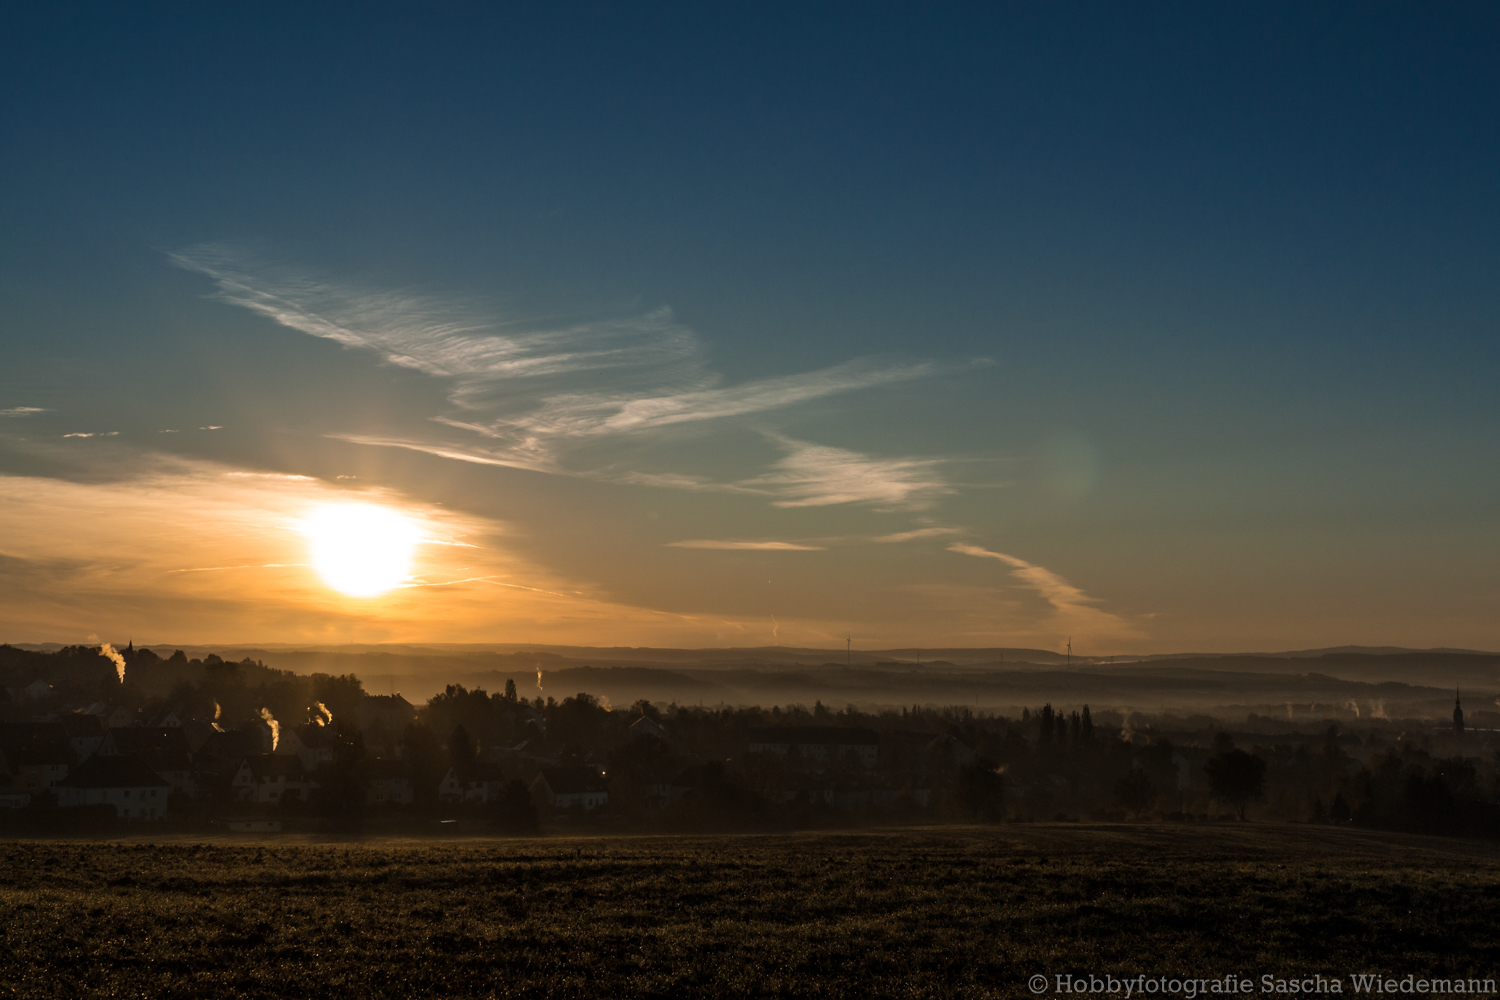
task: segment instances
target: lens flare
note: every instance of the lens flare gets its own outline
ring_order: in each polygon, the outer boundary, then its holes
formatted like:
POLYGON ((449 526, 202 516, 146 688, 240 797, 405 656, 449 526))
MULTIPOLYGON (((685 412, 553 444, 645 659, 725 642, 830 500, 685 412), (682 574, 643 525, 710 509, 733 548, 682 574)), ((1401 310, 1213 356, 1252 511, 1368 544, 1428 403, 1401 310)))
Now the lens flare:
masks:
POLYGON ((413 551, 422 534, 412 521, 390 509, 364 503, 327 504, 318 508, 303 522, 302 529, 311 544, 311 563, 329 586, 350 597, 375 597, 401 585, 409 576, 413 551))

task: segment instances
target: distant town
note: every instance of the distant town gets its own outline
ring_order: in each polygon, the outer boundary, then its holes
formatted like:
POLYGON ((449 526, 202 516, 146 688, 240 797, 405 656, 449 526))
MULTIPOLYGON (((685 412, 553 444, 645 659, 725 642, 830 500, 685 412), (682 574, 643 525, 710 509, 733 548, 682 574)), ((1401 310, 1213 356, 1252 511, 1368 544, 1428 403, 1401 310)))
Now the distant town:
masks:
POLYGON ((640 700, 616 707, 589 693, 523 695, 512 677, 496 692, 453 684, 419 705, 397 693, 371 694, 354 674, 297 674, 252 661, 158 653, 129 643, 38 651, 0 645, 0 820, 15 831, 62 834, 152 828, 257 833, 372 830, 416 833, 756 829, 903 823, 1160 820, 1206 822, 1259 819, 1490 836, 1500 834, 1500 785, 1494 728, 1466 723, 1458 690, 1451 720, 1306 720, 1295 726, 1253 716, 1237 721, 1091 710, 1082 691, 1077 704, 1040 704, 1010 716, 961 706, 919 705, 863 710, 850 706, 699 707, 640 700))

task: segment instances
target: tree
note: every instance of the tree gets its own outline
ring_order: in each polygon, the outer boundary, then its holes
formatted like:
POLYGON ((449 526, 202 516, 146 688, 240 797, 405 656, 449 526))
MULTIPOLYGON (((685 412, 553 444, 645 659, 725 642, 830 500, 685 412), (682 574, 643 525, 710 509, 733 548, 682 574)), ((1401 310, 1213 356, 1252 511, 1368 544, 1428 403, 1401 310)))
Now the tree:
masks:
POLYGON ((362 734, 356 731, 352 740, 338 739, 334 763, 318 772, 322 810, 335 829, 345 832, 356 832, 362 823, 366 804, 366 753, 362 734))
POLYGON ((473 763, 477 757, 477 749, 474 741, 465 728, 460 723, 452 732, 449 739, 449 758, 451 763, 456 766, 461 766, 473 763))
POLYGON ((1116 783, 1115 793, 1121 804, 1127 809, 1137 813, 1144 812, 1156 800, 1157 788, 1143 769, 1133 768, 1116 783))
POLYGON ((503 697, 505 701, 513 704, 517 701, 518 695, 516 684, 513 678, 507 678, 503 697))
POLYGON ((418 805, 430 805, 437 801, 440 784, 444 778, 446 767, 439 745, 430 728, 419 723, 410 723, 404 730, 401 742, 404 758, 409 763, 414 797, 418 805))
POLYGON ((1331 822, 1337 825, 1346 825, 1351 822, 1352 813, 1347 800, 1341 790, 1334 797, 1329 813, 1331 822))
POLYGON ((978 822, 999 822, 1003 817, 1004 793, 1004 779, 994 762, 977 756, 972 763, 959 768, 957 779, 957 797, 959 803, 970 818, 978 822))
POLYGON ((1082 707, 1081 722, 1081 731, 1084 741, 1092 741, 1093 737, 1093 723, 1088 705, 1086 704, 1082 707))
POLYGON ((519 779, 511 779, 506 785, 497 801, 494 813, 494 820, 496 827, 505 832, 517 834, 535 833, 538 827, 538 817, 536 808, 527 785, 519 779))
POLYGON ((1244 821, 1246 807, 1250 801, 1261 798, 1264 792, 1266 764, 1260 757, 1238 749, 1230 749, 1222 752, 1211 758, 1204 767, 1213 795, 1220 800, 1233 805, 1240 820, 1244 821))

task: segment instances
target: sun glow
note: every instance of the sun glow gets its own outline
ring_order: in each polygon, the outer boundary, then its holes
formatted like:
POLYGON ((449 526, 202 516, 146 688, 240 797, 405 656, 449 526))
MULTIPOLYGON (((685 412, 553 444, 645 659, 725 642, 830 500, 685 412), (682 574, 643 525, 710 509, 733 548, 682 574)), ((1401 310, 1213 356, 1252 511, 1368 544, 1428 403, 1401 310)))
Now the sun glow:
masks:
POLYGON ((406 517, 389 509, 362 502, 320 505, 303 523, 302 528, 310 543, 312 564, 330 587, 352 597, 375 597, 401 585, 409 577, 413 551, 421 536, 418 527, 406 517))

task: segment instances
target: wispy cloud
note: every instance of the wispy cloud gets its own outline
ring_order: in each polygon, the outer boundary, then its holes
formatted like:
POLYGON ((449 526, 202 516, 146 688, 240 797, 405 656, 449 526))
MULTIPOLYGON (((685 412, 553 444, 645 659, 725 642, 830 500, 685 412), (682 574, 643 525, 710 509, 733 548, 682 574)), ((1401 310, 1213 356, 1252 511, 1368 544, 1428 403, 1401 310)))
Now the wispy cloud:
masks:
POLYGON ((716 540, 686 540, 667 543, 667 547, 694 549, 775 551, 822 551, 825 547, 778 541, 738 541, 716 540))
POLYGON ((25 417, 51 411, 45 408, 24 407, 16 407, 0 409, 0 417, 9 417, 14 418, 25 417))
MULTIPOLYGON (((578 471, 565 460, 578 447, 607 435, 638 434, 683 424, 763 414, 831 396, 931 376, 944 369, 938 364, 855 360, 814 371, 727 385, 707 365, 698 339, 664 307, 631 317, 567 324, 527 324, 497 319, 470 302, 337 286, 286 268, 265 265, 227 245, 203 245, 170 255, 175 264, 211 278, 218 298, 306 334, 379 355, 385 362, 449 381, 449 398, 460 413, 434 415, 435 422, 484 440, 463 445, 428 440, 425 435, 342 438, 361 443, 406 448, 463 461, 633 482, 642 474, 618 470, 578 471)), ((936 471, 937 461, 917 459, 883 460, 800 442, 786 442, 792 452, 764 476, 734 484, 718 484, 690 475, 657 474, 652 484, 674 488, 765 493, 779 506, 796 507, 858 502, 912 510, 949 491, 936 471)))
POLYGON ((109 437, 118 436, 119 431, 112 431, 108 432, 74 432, 63 434, 62 438, 78 438, 109 437))
POLYGON ((473 304, 435 297, 366 290, 319 281, 292 269, 265 265, 226 245, 203 245, 169 255, 178 266, 207 275, 215 282, 220 300, 257 312, 282 325, 353 348, 375 351, 391 364, 454 380, 453 399, 464 406, 483 406, 498 383, 580 373, 636 371, 652 383, 665 375, 670 382, 693 383, 704 379, 696 339, 664 309, 630 318, 529 330, 491 318, 473 304))
POLYGON ((947 547, 950 551, 966 555, 997 560, 1010 567, 1012 575, 1034 591, 1052 607, 1065 624, 1096 633, 1139 635, 1139 630, 1118 616, 1093 607, 1097 600, 1052 571, 1011 555, 986 549, 972 544, 954 542, 947 547))
POLYGON ((773 465, 773 471, 739 483, 743 487, 759 489, 780 496, 773 504, 780 507, 806 507, 853 503, 869 503, 888 509, 923 509, 939 497, 954 492, 938 471, 939 459, 879 459, 849 450, 786 439, 779 439, 791 452, 773 465))
POLYGON ((927 538, 942 537, 966 533, 966 529, 953 527, 930 527, 876 537, 871 540, 883 544, 900 543, 927 538))

